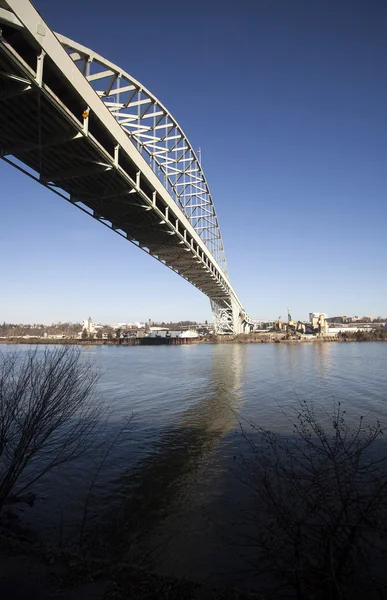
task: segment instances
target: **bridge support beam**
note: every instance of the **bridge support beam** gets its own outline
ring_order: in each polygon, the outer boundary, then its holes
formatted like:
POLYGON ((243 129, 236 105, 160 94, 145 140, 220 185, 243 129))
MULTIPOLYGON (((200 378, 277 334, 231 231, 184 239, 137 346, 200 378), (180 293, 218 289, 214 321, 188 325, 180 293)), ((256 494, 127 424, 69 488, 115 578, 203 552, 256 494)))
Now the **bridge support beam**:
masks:
POLYGON ((250 320, 245 312, 238 302, 233 297, 229 298, 211 299, 211 306, 215 328, 215 333, 218 335, 237 335, 243 333, 251 333, 254 329, 254 323, 250 320))
POLYGON ((243 333, 244 329, 243 324, 243 318, 240 311, 240 307, 233 298, 223 299, 211 300, 211 306, 216 335, 235 334, 243 333))

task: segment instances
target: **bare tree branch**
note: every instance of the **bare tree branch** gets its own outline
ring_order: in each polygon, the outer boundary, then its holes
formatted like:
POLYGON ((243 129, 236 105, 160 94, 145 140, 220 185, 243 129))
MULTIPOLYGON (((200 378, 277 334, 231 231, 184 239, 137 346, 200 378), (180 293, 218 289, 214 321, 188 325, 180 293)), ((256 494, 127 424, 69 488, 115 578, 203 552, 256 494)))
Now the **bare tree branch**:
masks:
POLYGON ((377 566, 387 557, 384 540, 387 530, 387 502, 386 453, 381 457, 375 454, 375 442, 383 435, 384 429, 378 420, 369 426, 361 416, 354 427, 347 424, 344 410, 337 402, 327 424, 319 419, 312 404, 303 402, 292 421, 294 434, 286 439, 252 424, 252 435, 242 427, 242 432, 252 453, 241 461, 241 478, 251 491, 254 499, 254 510, 243 513, 243 519, 250 529, 245 543, 256 548, 255 572, 265 574, 272 573, 276 585, 282 582, 284 586, 292 586, 296 598, 330 599, 383 597, 387 589, 384 571, 377 566))
POLYGON ((102 401, 96 396, 95 388, 99 375, 90 362, 84 359, 79 348, 72 346, 62 346, 58 348, 35 349, 25 352, 15 351, 0 353, 0 509, 10 498, 17 499, 33 484, 50 470, 83 454, 96 442, 97 429, 101 428, 107 410, 102 401))

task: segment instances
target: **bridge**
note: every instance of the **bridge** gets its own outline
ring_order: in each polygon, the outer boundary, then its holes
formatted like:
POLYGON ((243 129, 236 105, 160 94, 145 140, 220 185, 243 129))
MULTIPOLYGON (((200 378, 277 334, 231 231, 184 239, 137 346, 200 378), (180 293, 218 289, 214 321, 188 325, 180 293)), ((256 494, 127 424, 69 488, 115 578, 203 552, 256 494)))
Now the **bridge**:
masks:
POLYGON ((209 297, 217 334, 233 334, 249 331, 254 327, 230 282, 220 228, 211 194, 198 156, 178 123, 157 98, 129 74, 93 51, 51 30, 29 0, 0 0, 0 157, 5 161, 99 221, 180 275, 209 297))

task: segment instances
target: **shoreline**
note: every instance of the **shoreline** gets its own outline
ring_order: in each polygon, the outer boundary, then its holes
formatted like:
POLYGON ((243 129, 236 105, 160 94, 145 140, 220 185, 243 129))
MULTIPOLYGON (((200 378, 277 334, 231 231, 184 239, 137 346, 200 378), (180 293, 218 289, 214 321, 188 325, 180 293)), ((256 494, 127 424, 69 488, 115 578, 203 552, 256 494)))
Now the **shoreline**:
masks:
POLYGON ((163 576, 150 569, 142 568, 127 561, 98 558, 88 555, 84 556, 57 548, 49 547, 39 542, 32 543, 10 535, 0 529, 0 592, 2 597, 35 598, 60 598, 64 600, 73 600, 77 598, 92 598, 96 600, 125 600, 132 598, 143 600, 158 598, 173 600, 253 600, 262 596, 255 593, 244 592, 231 587, 214 587, 197 580, 172 576, 163 576))
POLYGON ((165 341, 165 338, 132 338, 116 340, 98 340, 96 339, 86 340, 74 338, 65 338, 53 339, 37 337, 23 338, 16 337, 10 338, 0 338, 0 344, 13 345, 65 345, 69 344, 83 346, 162 346, 169 345, 173 346, 182 345, 216 344, 255 344, 259 343, 270 344, 276 343, 287 344, 310 343, 336 343, 359 342, 387 342, 387 337, 372 337, 368 334, 359 338, 354 333, 338 336, 324 336, 320 337, 312 336, 306 336, 299 338, 287 337, 283 334, 268 333, 263 334, 213 335, 204 336, 201 338, 170 338, 165 341))

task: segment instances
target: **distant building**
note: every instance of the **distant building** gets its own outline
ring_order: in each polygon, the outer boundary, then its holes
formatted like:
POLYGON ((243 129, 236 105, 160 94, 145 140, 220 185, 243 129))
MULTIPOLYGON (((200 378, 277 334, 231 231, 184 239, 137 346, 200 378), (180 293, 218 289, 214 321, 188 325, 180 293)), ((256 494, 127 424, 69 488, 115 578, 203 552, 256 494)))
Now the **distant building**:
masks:
POLYGON ((163 328, 158 328, 152 327, 151 330, 146 337, 153 338, 161 337, 166 338, 198 338, 199 334, 195 331, 191 330, 183 330, 185 331, 177 330, 170 330, 163 328))
POLYGON ((330 323, 344 323, 349 322, 351 321, 351 317, 341 316, 336 316, 334 317, 327 317, 326 320, 330 323))
POLYGON ((127 323, 116 323, 111 325, 111 327, 114 329, 122 329, 127 327, 127 323))
POLYGON ((100 330, 104 327, 102 325, 98 325, 94 323, 91 317, 88 318, 83 321, 82 329, 77 335, 78 338, 81 338, 83 333, 86 332, 88 338, 94 338, 99 330, 100 330))
POLYGON ((319 335, 320 334, 327 334, 328 330, 327 314, 325 313, 313 312, 314 313, 309 313, 309 319, 312 325, 313 330, 318 330, 319 335))
POLYGON ((113 329, 141 329, 145 328, 145 323, 137 322, 131 323, 123 322, 119 322, 121 323, 116 323, 111 325, 112 330, 113 329))
POLYGON ((86 330, 87 333, 89 337, 94 336, 94 335, 96 332, 96 327, 91 318, 90 316, 89 318, 83 321, 83 326, 82 331, 86 330))

